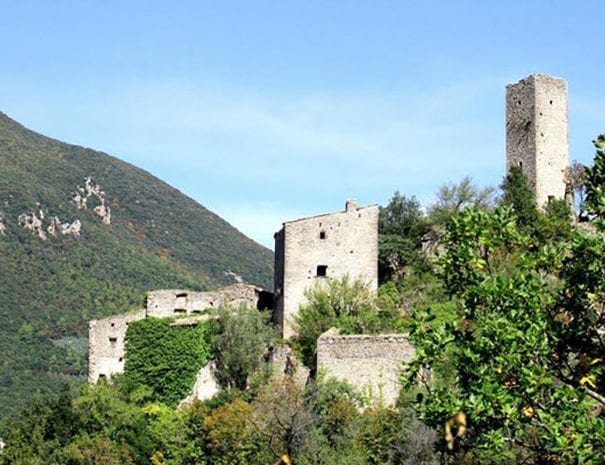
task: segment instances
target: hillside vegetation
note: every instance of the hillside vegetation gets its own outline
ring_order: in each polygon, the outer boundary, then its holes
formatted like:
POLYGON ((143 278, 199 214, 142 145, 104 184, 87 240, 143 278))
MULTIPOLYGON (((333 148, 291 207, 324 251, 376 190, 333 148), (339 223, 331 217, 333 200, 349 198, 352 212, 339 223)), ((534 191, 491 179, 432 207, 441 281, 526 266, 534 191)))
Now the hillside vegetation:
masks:
POLYGON ((162 288, 210 289, 239 279, 267 288, 271 287, 273 255, 271 251, 254 242, 198 203, 143 170, 103 153, 54 140, 29 130, 0 112, 0 320, 0 418, 16 411, 31 398, 54 389, 63 381, 83 378, 86 371, 87 320, 142 307, 146 290, 162 288))

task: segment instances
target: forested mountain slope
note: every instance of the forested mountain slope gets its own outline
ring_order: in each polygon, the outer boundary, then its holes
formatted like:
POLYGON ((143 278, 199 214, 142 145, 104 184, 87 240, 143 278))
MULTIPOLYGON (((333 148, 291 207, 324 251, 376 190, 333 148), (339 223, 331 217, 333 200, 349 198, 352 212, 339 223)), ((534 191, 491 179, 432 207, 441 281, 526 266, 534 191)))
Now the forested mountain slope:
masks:
POLYGON ((54 140, 29 130, 0 112, 0 320, 0 418, 19 408, 31 396, 54 388, 63 381, 85 374, 87 325, 89 319, 142 307, 146 290, 158 288, 208 289, 240 279, 267 288, 271 287, 273 255, 271 251, 254 242, 198 203, 143 170, 103 153, 54 140))

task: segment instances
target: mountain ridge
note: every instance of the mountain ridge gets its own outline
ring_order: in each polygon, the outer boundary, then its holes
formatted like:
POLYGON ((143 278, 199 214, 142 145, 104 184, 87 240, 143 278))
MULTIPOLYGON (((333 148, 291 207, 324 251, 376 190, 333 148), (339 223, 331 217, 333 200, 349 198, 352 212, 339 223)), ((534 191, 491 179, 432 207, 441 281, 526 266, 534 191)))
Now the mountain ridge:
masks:
POLYGON ((0 317, 4 322, 0 334, 0 417, 12 411, 32 397, 30 393, 51 391, 59 381, 80 379, 85 375, 86 355, 83 349, 88 319, 119 313, 142 306, 145 292, 152 289, 182 288, 202 291, 241 280, 269 289, 272 282, 273 253, 249 238, 202 205, 148 172, 103 152, 66 143, 34 132, 0 112, 0 290, 0 317))

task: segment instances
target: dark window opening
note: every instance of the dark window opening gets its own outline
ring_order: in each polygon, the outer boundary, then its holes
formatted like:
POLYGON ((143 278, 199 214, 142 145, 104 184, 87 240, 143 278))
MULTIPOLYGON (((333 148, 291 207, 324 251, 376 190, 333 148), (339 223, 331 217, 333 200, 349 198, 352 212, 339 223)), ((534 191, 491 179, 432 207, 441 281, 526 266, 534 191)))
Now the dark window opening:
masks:
POLYGON ((319 277, 323 277, 327 276, 327 268, 329 268, 325 265, 318 265, 317 268, 317 276, 319 277))
POLYGON ((523 163, 524 162, 520 161, 519 160, 518 165, 520 168, 523 168, 523 163))
POLYGON ((555 198, 554 195, 548 195, 548 201, 549 205, 552 201, 554 201, 555 198))
POLYGON ((174 311, 175 314, 184 314, 186 313, 186 309, 180 308, 175 308, 174 311))
POLYGON ((194 314, 201 314, 202 312, 202 310, 196 309, 191 312, 194 314))
POLYGON ((119 357, 119 362, 122 362, 123 361, 123 357, 119 357))
POLYGON ((187 293, 178 293, 180 294, 176 294, 176 298, 185 298, 187 297, 187 293))
POLYGON ((323 240, 324 239, 326 239, 326 232, 324 231, 320 231, 319 236, 319 238, 323 240))
POLYGON ((111 327, 115 327, 115 323, 111 323, 111 327))
POLYGON ((108 377, 104 374, 99 374, 99 379, 105 379, 108 377))
POLYGON ((517 103, 519 105, 521 105, 521 100, 518 100, 517 103))
POLYGON ((549 102, 551 106, 553 104, 553 100, 551 100, 549 102))
POLYGON ((109 341, 112 345, 113 344, 117 343, 117 337, 109 337, 109 341))

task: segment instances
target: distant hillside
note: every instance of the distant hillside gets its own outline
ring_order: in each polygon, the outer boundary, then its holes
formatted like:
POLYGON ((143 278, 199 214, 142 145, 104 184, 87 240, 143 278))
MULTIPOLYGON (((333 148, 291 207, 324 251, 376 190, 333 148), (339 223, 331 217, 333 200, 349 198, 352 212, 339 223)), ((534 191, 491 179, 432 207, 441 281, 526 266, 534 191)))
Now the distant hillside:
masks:
POLYGON ((57 141, 28 130, 0 112, 0 320, 0 420, 35 395, 53 390, 63 381, 77 379, 85 374, 87 323, 89 319, 143 306, 145 291, 158 288, 184 288, 203 290, 239 280, 271 288, 273 255, 271 251, 254 242, 198 203, 146 172, 106 154, 57 141))

